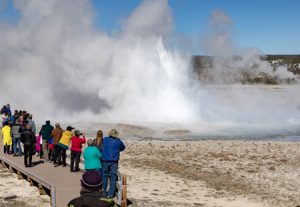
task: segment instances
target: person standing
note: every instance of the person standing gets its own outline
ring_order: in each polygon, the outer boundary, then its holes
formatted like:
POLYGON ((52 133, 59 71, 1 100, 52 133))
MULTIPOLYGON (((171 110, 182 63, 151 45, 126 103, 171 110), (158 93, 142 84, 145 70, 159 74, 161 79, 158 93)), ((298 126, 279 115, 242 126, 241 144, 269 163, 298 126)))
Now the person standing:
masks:
MULTIPOLYGON (((22 132, 26 130, 27 120, 23 120, 22 115, 18 120, 20 125, 19 130, 20 135, 22 132)), ((21 152, 22 150, 21 155, 23 155, 24 149, 23 143, 21 143, 21 152)))
POLYGON ((82 151, 82 144, 84 144, 86 143, 86 139, 84 134, 82 138, 80 136, 81 134, 79 130, 75 130, 74 133, 75 137, 74 135, 71 139, 72 144, 71 147, 71 154, 70 171, 73 172, 78 172, 79 170, 79 166, 80 158, 82 151), (75 163, 75 168, 74 165, 74 161, 75 163))
POLYGON ((95 142, 96 147, 100 150, 101 153, 102 151, 102 146, 103 138, 103 134, 102 130, 98 130, 96 135, 95 142))
POLYGON ((121 150, 122 152, 125 148, 125 147, 124 143, 118 138, 119 136, 119 132, 115 129, 113 129, 109 131, 109 136, 104 138, 103 143, 103 193, 107 198, 111 199, 114 197, 116 190, 116 183, 118 167, 118 163, 121 150), (108 178, 110 178, 110 184, 109 191, 107 191, 107 188, 108 178))
POLYGON ((40 159, 43 159, 42 143, 42 140, 41 135, 40 135, 36 136, 36 138, 35 150, 38 154, 36 155, 40 157, 40 159))
POLYGON ((32 131, 34 134, 35 136, 36 134, 36 127, 35 123, 32 119, 32 114, 29 114, 27 118, 27 123, 30 127, 32 131))
POLYGON ((42 144, 44 159, 47 162, 49 162, 49 160, 46 156, 48 155, 49 142, 51 135, 52 130, 53 132, 54 127, 50 124, 50 120, 47 120, 45 124, 42 127, 39 133, 42 137, 42 144))
POLYGON ((48 145, 48 157, 50 164, 52 162, 53 158, 53 149, 54 147, 53 142, 53 138, 51 135, 48 145))
POLYGON ((55 166, 56 167, 60 165, 63 165, 61 166, 66 167, 66 151, 68 148, 70 144, 71 139, 73 135, 72 131, 74 128, 70 126, 69 125, 63 133, 61 138, 59 142, 59 151, 58 160, 59 160, 57 164, 53 166, 55 166))
POLYGON ((8 103, 4 106, 3 107, 1 110, 1 114, 5 114, 4 113, 8 115, 9 116, 11 116, 11 113, 10 104, 8 103))
MULTIPOLYGON (((96 148, 97 147, 101 154, 100 162, 101 164, 101 169, 103 165, 102 155, 103 151, 103 132, 102 130, 98 130, 96 136, 95 140, 94 140, 96 148)), ((102 168, 100 171, 101 177, 102 175, 102 168)))
MULTIPOLYGON (((13 117, 16 122, 19 118, 19 114, 18 110, 15 110, 13 116, 13 117)), ((19 124, 20 124, 20 123, 19 122, 19 124)))
POLYGON ((102 166, 100 160, 102 156, 101 152, 99 151, 95 145, 94 140, 90 139, 87 141, 88 147, 85 149, 83 154, 84 158, 84 166, 86 171, 97 171, 102 177, 102 166))
POLYGON ((22 151, 20 141, 20 137, 21 133, 19 132, 20 126, 18 119, 13 125, 11 129, 11 134, 13 138, 13 147, 14 155, 12 156, 21 156, 22 151))
POLYGON ((32 167, 32 159, 33 149, 35 141, 36 141, 35 136, 31 130, 30 126, 28 125, 26 125, 26 129, 21 133, 20 141, 24 144, 24 163, 25 167, 32 167))
POLYGON ((55 124, 55 128, 52 132, 51 135, 53 138, 53 151, 52 160, 54 165, 56 165, 58 162, 58 158, 57 160, 58 156, 60 147, 59 146, 59 142, 62 136, 63 132, 62 128, 61 128, 59 123, 57 123, 55 124))
POLYGON ((4 150, 4 154, 10 154, 10 148, 12 144, 11 131, 11 127, 10 127, 8 122, 7 121, 3 123, 3 128, 1 129, 3 141, 4 150))
POLYGON ((5 125, 4 125, 6 121, 8 124, 9 118, 9 116, 5 113, 3 113, 2 116, 2 124, 3 128, 5 125))

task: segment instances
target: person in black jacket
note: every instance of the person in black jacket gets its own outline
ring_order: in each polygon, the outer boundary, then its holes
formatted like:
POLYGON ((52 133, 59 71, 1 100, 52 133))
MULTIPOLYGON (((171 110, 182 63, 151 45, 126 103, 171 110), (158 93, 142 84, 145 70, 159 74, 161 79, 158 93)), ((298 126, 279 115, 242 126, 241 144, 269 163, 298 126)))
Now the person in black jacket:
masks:
POLYGON ((24 145, 24 163, 25 167, 32 167, 32 160, 33 148, 34 144, 36 141, 34 133, 31 131, 30 126, 31 125, 26 125, 26 129, 22 131, 21 135, 20 140, 24 145))
POLYGON ((102 188, 102 179, 100 175, 97 171, 87 171, 82 175, 81 184, 81 189, 80 196, 71 200, 68 204, 67 207, 110 207, 114 206, 114 202, 103 199, 102 188))

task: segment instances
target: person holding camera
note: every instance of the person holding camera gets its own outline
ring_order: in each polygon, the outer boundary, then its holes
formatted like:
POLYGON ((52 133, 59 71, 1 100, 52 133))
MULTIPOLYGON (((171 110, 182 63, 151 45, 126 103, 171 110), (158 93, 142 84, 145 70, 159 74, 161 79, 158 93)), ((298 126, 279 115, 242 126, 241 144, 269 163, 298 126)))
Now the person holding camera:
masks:
POLYGON ((109 199, 111 199, 114 197, 116 190, 116 182, 117 178, 118 164, 120 153, 122 151, 126 148, 125 147, 124 143, 118 138, 119 136, 119 132, 115 129, 113 129, 109 131, 109 136, 104 138, 103 143, 103 195, 109 199), (109 191, 107 191, 107 188, 108 178, 110 178, 110 184, 109 191))
POLYGON ((70 168, 70 172, 78 172, 79 170, 79 166, 80 158, 82 151, 82 144, 85 144, 86 142, 85 134, 84 136, 79 130, 75 130, 74 132, 74 136, 71 139, 72 144, 71 145, 71 157, 70 168), (79 137, 82 135, 83 135, 83 137, 79 137), (74 168, 74 164, 75 162, 75 166, 74 168))

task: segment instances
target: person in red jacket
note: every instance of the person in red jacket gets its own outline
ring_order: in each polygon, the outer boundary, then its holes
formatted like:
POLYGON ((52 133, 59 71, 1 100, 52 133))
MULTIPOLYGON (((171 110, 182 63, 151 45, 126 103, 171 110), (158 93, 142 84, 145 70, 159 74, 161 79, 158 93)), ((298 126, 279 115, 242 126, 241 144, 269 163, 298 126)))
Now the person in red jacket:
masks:
POLYGON ((82 136, 84 137, 80 137, 80 135, 82 135, 79 130, 75 130, 74 132, 74 136, 71 139, 72 144, 71 145, 71 154, 70 171, 73 172, 78 172, 79 170, 79 166, 80 158, 82 151, 82 144, 86 143, 86 139, 84 135, 82 136), (74 165, 74 161, 75 163, 75 168, 74 165))

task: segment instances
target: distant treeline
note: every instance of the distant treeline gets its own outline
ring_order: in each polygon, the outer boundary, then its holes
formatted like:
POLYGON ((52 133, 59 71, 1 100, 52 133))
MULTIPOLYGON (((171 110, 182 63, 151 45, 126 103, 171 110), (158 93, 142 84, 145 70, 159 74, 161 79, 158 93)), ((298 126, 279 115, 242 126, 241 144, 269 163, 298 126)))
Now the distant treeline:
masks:
MULTIPOLYGON (((279 66, 286 66, 288 70, 294 73, 295 74, 300 75, 300 55, 263 55, 259 58, 263 61, 268 61, 273 67, 273 69, 275 69, 279 66)), ((195 55, 192 59, 193 68, 197 71, 206 68, 211 68, 213 63, 213 56, 208 56, 195 55)), ((232 57, 237 60, 241 57, 237 56, 232 57)))
MULTIPOLYGON (((295 77, 291 78, 282 78, 275 74, 275 72, 273 76, 271 70, 269 73, 263 72, 259 72, 253 73, 249 70, 240 71, 241 75, 239 79, 235 81, 245 84, 255 84, 259 83, 268 84, 275 84, 284 83, 291 84, 296 82, 296 79, 299 79, 300 73, 300 55, 264 55, 259 58, 263 61, 268 61, 274 73, 278 68, 282 66, 295 75, 295 77)), ((205 83, 213 83, 215 78, 214 79, 213 72, 209 69, 213 68, 214 60, 214 56, 204 56, 198 55, 192 57, 192 62, 193 68, 195 72, 198 76, 201 81, 205 83)), ((232 60, 240 60, 243 58, 240 56, 233 56, 232 60)), ((221 74, 224 76, 225 73, 221 74)), ((251 67, 255 67, 255 65, 251 67)))
POLYGON ((284 64, 299 64, 300 62, 300 55, 264 55, 266 56, 261 56, 261 59, 264 60, 271 62, 271 61, 282 60, 284 64))

